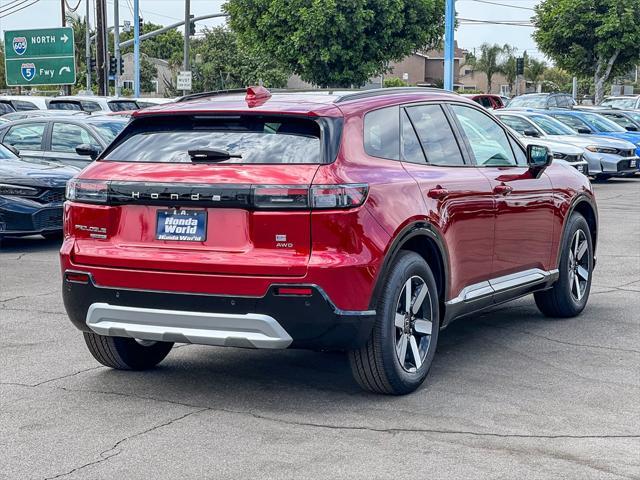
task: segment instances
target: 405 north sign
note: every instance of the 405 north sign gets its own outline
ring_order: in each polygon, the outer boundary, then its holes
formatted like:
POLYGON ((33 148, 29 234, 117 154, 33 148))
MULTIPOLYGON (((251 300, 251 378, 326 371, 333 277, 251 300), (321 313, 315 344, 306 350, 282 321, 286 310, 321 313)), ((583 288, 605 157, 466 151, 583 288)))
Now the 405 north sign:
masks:
POLYGON ((11 31, 4 32, 6 82, 8 86, 61 85, 76 84, 75 53, 73 29, 69 27, 54 28, 11 31))

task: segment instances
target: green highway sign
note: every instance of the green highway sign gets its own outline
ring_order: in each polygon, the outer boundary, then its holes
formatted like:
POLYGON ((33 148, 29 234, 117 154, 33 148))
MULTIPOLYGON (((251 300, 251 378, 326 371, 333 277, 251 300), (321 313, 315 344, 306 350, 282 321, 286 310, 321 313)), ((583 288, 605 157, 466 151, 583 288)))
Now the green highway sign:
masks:
POLYGON ((70 84, 75 84, 76 78, 74 36, 72 27, 53 28, 9 31, 4 32, 6 82, 8 86, 61 85, 70 84))

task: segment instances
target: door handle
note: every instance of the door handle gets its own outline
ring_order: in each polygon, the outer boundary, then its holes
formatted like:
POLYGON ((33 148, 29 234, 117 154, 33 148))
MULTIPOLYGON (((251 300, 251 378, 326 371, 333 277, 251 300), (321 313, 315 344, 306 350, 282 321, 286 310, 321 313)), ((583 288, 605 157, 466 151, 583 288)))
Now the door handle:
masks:
POLYGON ((438 185, 434 188, 429 190, 427 194, 428 197, 433 199, 440 200, 444 199, 449 193, 450 192, 446 189, 438 185))
POLYGON ((499 194, 504 196, 508 195, 513 191, 513 187, 510 186, 505 184, 499 184, 501 185, 496 185, 493 190, 495 194, 499 194))

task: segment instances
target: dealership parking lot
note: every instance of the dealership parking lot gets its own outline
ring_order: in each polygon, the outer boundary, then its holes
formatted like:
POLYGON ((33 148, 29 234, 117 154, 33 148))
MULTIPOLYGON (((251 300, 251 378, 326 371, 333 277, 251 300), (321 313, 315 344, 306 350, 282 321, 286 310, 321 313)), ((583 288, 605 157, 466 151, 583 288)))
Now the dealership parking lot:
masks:
POLYGON ((581 317, 565 320, 550 320, 540 316, 530 296, 476 317, 460 320, 443 332, 431 373, 423 389, 404 397, 386 397, 362 392, 352 379, 343 355, 300 351, 260 351, 179 345, 157 369, 146 372, 120 372, 99 366, 86 349, 81 335, 66 318, 60 295, 57 243, 36 237, 5 240, 0 257, 0 478, 295 478, 600 478, 640 478, 640 178, 615 180, 595 185, 600 215, 598 259, 590 303, 581 317))

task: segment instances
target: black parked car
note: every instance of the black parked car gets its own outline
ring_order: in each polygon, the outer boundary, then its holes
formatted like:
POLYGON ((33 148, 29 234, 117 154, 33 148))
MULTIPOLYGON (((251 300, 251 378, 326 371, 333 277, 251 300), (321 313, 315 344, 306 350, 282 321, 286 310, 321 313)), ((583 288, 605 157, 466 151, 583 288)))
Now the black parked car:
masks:
POLYGON ((77 169, 55 163, 36 164, 24 161, 14 154, 15 149, 0 144, 0 240, 5 236, 22 236, 40 234, 47 238, 56 238, 61 236, 62 230, 63 205, 67 181, 77 173, 77 169))
POLYGON ((0 125, 0 142, 6 145, 11 145, 18 149, 23 160, 33 162, 58 162, 79 168, 83 168, 93 160, 111 141, 123 129, 127 122, 127 118, 111 117, 57 116, 51 117, 47 116, 19 120, 0 125))

